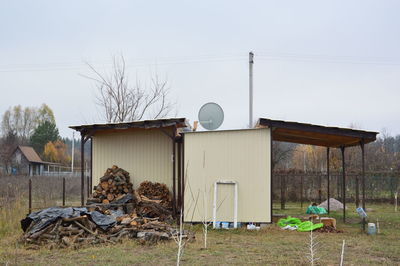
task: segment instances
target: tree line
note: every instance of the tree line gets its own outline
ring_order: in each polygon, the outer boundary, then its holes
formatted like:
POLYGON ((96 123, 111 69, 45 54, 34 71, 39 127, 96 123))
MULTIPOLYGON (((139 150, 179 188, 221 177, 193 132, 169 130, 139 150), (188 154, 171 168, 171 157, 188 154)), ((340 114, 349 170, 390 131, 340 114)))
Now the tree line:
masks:
MULTIPOLYGON (((23 107, 19 105, 11 107, 2 114, 0 143, 1 147, 0 156, 0 165, 8 170, 11 163, 10 157, 17 146, 22 145, 32 146, 34 149, 44 161, 59 163, 65 165, 71 163, 71 150, 68 144, 72 144, 72 140, 67 138, 61 138, 56 123, 54 113, 48 105, 43 104, 39 107, 23 107)), ((78 145, 81 143, 75 143, 78 145)), ((77 152, 80 153, 79 149, 77 152)))
MULTIPOLYGON (((318 146, 306 145, 278 142, 273 141, 273 166, 274 170, 296 170, 306 172, 326 172, 327 162, 327 148, 318 146)), ((376 141, 365 145, 365 159, 366 171, 373 172, 386 172, 391 171, 396 172, 400 172, 400 135, 393 136, 389 134, 385 130, 379 134, 376 141)), ((345 160, 346 171, 355 172, 361 171, 362 163, 362 156, 360 146, 354 146, 345 148, 345 160)), ((342 167, 342 157, 340 149, 330 148, 330 171, 337 172, 341 171, 342 167)))

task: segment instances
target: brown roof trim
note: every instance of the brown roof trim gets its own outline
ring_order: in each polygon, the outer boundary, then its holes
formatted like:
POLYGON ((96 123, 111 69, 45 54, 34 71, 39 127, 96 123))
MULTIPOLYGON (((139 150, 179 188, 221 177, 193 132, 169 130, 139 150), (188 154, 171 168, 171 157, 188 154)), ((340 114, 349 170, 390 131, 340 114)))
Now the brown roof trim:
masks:
POLYGON ((43 163, 43 162, 39 156, 33 148, 34 147, 28 146, 17 146, 13 153, 14 154, 17 149, 19 149, 23 155, 29 162, 34 163, 43 163))
POLYGON ((160 128, 174 126, 178 128, 185 127, 189 126, 188 125, 185 118, 172 118, 170 119, 166 119, 148 120, 129 122, 118 123, 96 124, 76 126, 70 126, 69 128, 85 133, 92 130, 97 130, 118 129, 141 128, 149 129, 150 128, 160 128))
POLYGON ((265 126, 276 129, 273 132, 273 139, 280 141, 282 141, 331 147, 350 146, 358 145, 362 142, 366 144, 375 141, 376 139, 377 132, 358 130, 346 128, 332 127, 302 123, 278 120, 273 120, 265 118, 260 118, 256 126, 265 126))

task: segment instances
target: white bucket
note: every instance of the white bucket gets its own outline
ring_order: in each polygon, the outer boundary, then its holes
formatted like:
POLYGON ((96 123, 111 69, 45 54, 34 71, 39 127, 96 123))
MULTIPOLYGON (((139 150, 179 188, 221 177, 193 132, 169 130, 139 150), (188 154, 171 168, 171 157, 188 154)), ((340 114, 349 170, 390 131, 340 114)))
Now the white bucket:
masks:
POLYGON ((376 233, 376 227, 375 223, 368 223, 368 229, 367 233, 370 235, 375 235, 376 233))

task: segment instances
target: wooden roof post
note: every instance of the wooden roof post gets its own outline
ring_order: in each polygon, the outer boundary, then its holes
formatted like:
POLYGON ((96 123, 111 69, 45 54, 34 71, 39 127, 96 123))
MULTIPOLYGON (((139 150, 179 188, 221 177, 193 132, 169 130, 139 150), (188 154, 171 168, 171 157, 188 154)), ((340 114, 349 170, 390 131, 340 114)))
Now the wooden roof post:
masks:
POLYGON ((85 136, 83 132, 81 130, 81 206, 84 206, 84 150, 85 136))
POLYGON ((328 203, 327 201, 328 215, 330 212, 330 149, 331 148, 327 147, 327 193, 328 203))
POLYGON ((341 146, 340 149, 341 149, 342 159, 342 191, 343 209, 343 221, 345 224, 346 220, 346 183, 345 166, 345 146, 341 146))
POLYGON ((175 216, 177 213, 176 202, 176 157, 176 127, 175 125, 173 129, 172 144, 172 154, 173 178, 173 210, 175 216))
MULTIPOLYGON (((362 207, 364 210, 364 212, 366 207, 365 203, 366 199, 365 198, 365 152, 364 141, 362 140, 360 144, 361 148, 362 156, 362 207)), ((366 223, 365 222, 365 218, 363 218, 363 230, 365 233, 365 227, 366 223)))

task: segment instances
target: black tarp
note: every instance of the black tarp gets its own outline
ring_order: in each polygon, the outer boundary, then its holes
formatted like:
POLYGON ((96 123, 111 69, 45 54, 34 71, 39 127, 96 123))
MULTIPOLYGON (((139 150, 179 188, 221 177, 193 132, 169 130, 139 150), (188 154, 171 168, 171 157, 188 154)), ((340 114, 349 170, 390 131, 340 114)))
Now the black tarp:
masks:
POLYGON ((106 215, 96 211, 89 212, 86 208, 75 208, 69 207, 65 208, 57 207, 52 207, 35 212, 30 214, 25 218, 21 221, 21 228, 28 234, 33 234, 43 229, 52 223, 56 222, 58 219, 65 218, 71 218, 78 217, 83 215, 87 215, 94 223, 104 230, 106 230, 110 227, 114 226, 116 222, 116 217, 123 215, 123 211, 116 211, 112 212, 112 215, 106 215), (29 232, 26 232, 28 228, 29 228, 29 232))

